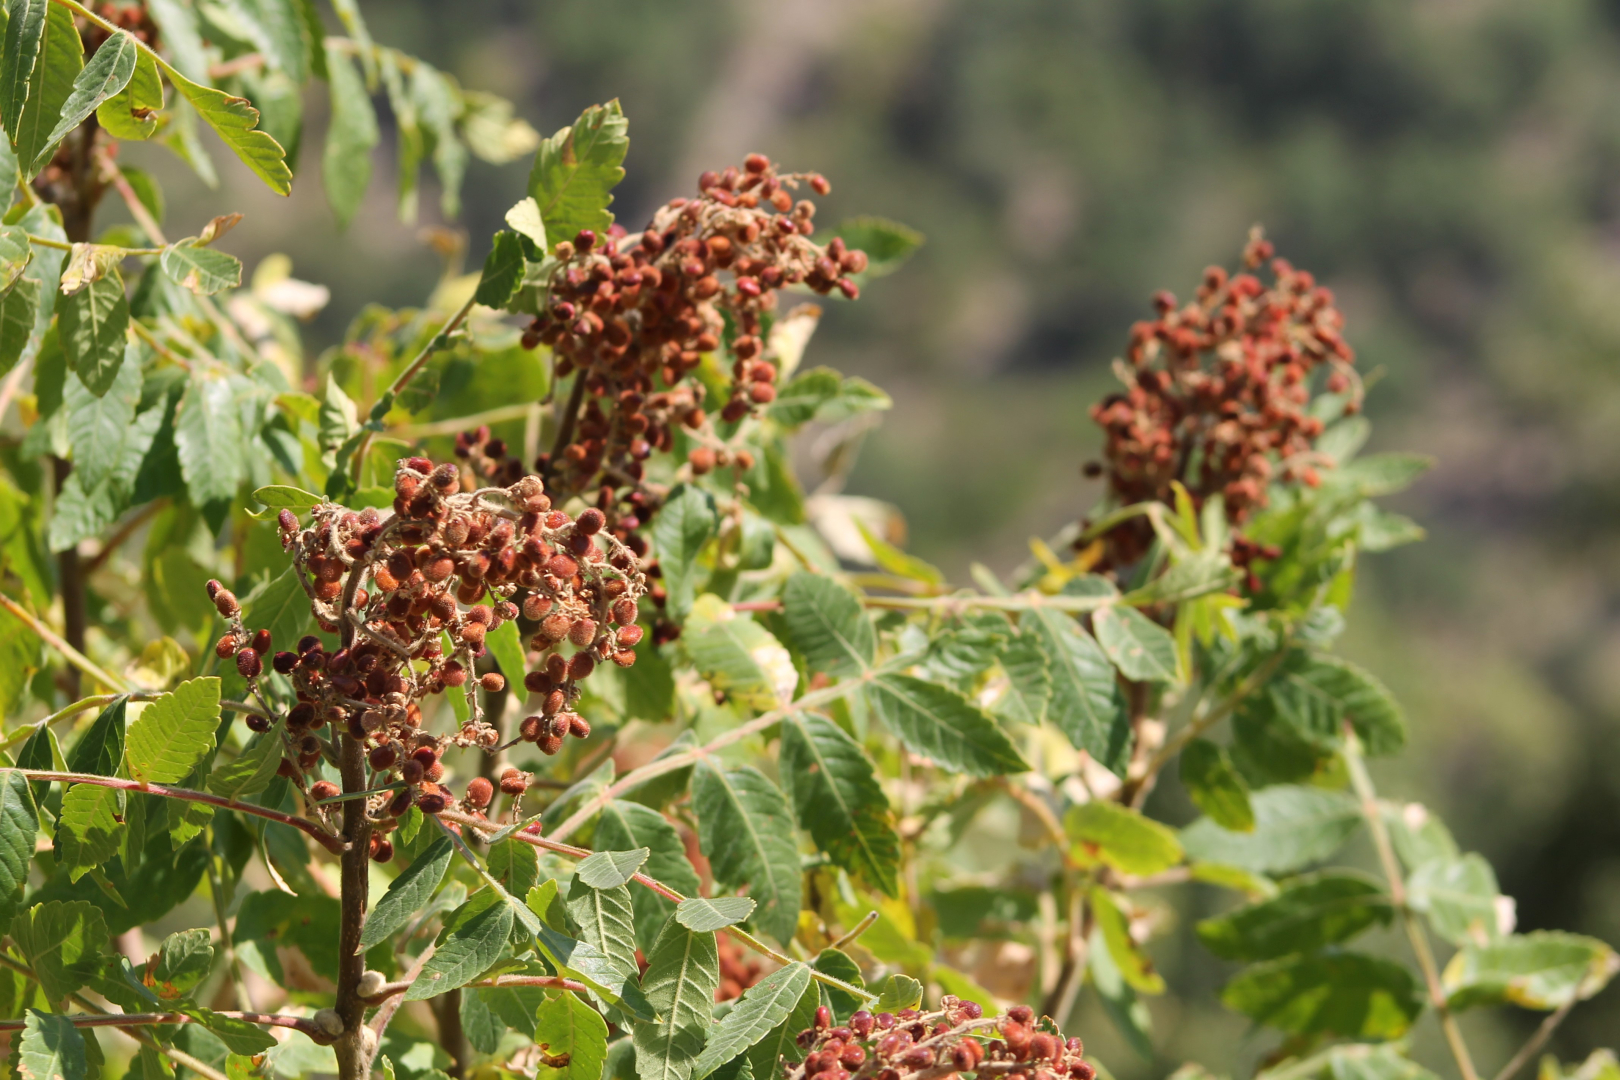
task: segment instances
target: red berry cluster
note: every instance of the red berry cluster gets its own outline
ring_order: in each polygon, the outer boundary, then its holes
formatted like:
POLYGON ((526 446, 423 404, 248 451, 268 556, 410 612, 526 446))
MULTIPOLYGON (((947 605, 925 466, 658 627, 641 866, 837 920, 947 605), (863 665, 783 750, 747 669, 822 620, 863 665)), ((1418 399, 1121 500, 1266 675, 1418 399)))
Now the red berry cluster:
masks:
MULTIPOLYGON (((454 464, 411 458, 399 463, 393 512, 355 511, 328 502, 315 507, 306 528, 289 509, 279 514, 282 543, 292 554, 318 623, 327 633, 344 633, 348 645, 330 653, 313 634, 270 660, 274 670, 290 678, 298 700, 287 716, 288 735, 304 768, 334 751, 318 733, 329 724, 367 746, 374 787, 402 781, 409 787, 392 796, 376 796, 372 808, 381 823, 395 818, 412 804, 435 814, 457 799, 442 784, 442 754, 449 745, 495 748, 500 736, 482 718, 475 690, 503 691, 507 681, 498 671, 472 677, 489 633, 514 619, 531 627, 528 646, 542 655, 538 667, 522 676, 526 688, 545 697, 540 713, 521 722, 521 736, 554 755, 567 734, 586 737, 590 725, 569 709, 580 695, 579 683, 601 662, 630 667, 643 632, 636 619, 647 582, 634 553, 604 529, 602 511, 589 507, 576 518, 554 508, 539 477, 526 476, 505 487, 484 487, 454 464), (458 731, 442 736, 423 731, 423 698, 463 687, 471 716, 458 731)), ((248 638, 238 619, 218 647, 236 656, 238 669, 252 682, 261 671, 265 632, 248 638)), ((462 806, 474 812, 488 807, 494 792, 488 781, 473 781, 462 806)), ((527 787, 528 775, 509 769, 500 790, 517 796, 527 787)), ((240 605, 215 582, 210 588, 222 613, 240 605)))
POLYGON ((1011 1006, 1000 1018, 984 1018, 980 1006, 946 994, 938 1011, 924 1013, 908 1008, 894 1014, 856 1011, 845 1026, 833 1026, 829 1009, 819 1006, 813 1027, 798 1033, 798 1045, 809 1052, 802 1063, 785 1065, 786 1080, 944 1080, 961 1072, 1019 1080, 1095 1080, 1095 1068, 1083 1060, 1084 1046, 1079 1037, 1064 1039, 1047 1020, 1037 1025, 1033 1009, 1024 1005, 1011 1006))
POLYGON ((780 174, 765 155, 752 154, 742 167, 700 176, 698 197, 674 199, 659 210, 644 233, 624 236, 617 226, 604 238, 588 230, 556 245, 547 305, 524 335, 527 348, 544 343, 555 351, 559 378, 579 371, 581 400, 566 412, 557 448, 535 464, 553 490, 564 496, 587 495, 608 516, 608 529, 639 555, 647 550, 638 532, 659 508, 658 493, 643 485, 644 461, 655 451, 674 451, 678 431, 696 445, 687 458, 694 474, 731 464, 746 471, 748 455, 729 452, 704 409, 706 390, 694 377, 704 355, 718 350, 729 332, 732 384, 719 419, 734 423, 775 399, 777 368, 764 354, 764 319, 776 306, 782 286, 803 285, 824 294, 835 289, 853 299, 860 291, 848 275, 865 270, 867 257, 836 239, 824 247, 811 241, 815 205, 792 195, 802 182, 821 195, 830 188, 819 174, 780 174))
POLYGON ((505 440, 492 437, 488 425, 481 425, 474 431, 458 433, 455 437, 455 455, 467 462, 468 468, 486 483, 499 486, 507 486, 518 482, 525 473, 521 457, 509 453, 505 440))
MULTIPOLYGON (((1274 477, 1316 485, 1322 460, 1312 450, 1324 423, 1308 409, 1315 393, 1346 394, 1343 412, 1354 413, 1360 406, 1360 383, 1353 366, 1354 354, 1342 336, 1343 318, 1330 291, 1283 259, 1273 257, 1273 247, 1255 229, 1243 253, 1244 272, 1229 276, 1221 266, 1208 268, 1192 302, 1181 306, 1168 291, 1154 295, 1157 318, 1134 324, 1124 362, 1116 361, 1116 372, 1127 387, 1092 406, 1091 417, 1105 429, 1105 464, 1088 464, 1087 475, 1107 474, 1109 493, 1117 505, 1172 499, 1172 482, 1184 483, 1199 506, 1211 495, 1221 494, 1229 521, 1238 525, 1267 503, 1267 486, 1274 477), (1272 279, 1269 285, 1256 273, 1268 261, 1272 279)), ((1110 531, 1103 568, 1129 565, 1144 553, 1152 538, 1151 526, 1138 517, 1110 531)))

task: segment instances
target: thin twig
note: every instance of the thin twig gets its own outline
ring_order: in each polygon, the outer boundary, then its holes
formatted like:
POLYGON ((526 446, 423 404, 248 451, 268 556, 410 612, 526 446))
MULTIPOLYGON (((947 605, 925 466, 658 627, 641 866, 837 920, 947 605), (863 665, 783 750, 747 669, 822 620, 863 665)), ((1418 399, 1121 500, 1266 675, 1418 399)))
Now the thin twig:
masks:
POLYGON ((4 594, 0 594, 0 605, 23 622, 43 640, 57 650, 75 667, 104 685, 120 691, 129 689, 127 682, 107 672, 21 606, 4 594))
MULTIPOLYGON (((419 374, 428 360, 437 349, 448 342, 449 336, 460 327, 470 313, 475 303, 475 296, 470 296, 462 306, 456 311, 439 331, 435 333, 389 387, 387 393, 397 397, 419 374)), ((369 428, 364 428, 349 469, 351 479, 358 484, 363 463, 375 433, 369 428)))
MULTIPOLYGON (((59 1014, 57 1018, 67 1021, 76 1027, 129 1027, 199 1023, 197 1019, 182 1013, 152 1013, 59 1014)), ((215 1015, 269 1026, 291 1028, 300 1031, 318 1043, 330 1043, 332 1038, 309 1018, 289 1015, 239 1011, 215 1011, 215 1015)), ((0 1020, 0 1031, 16 1031, 25 1029, 26 1020, 0 1020)))
POLYGON ((342 854, 346 849, 343 840, 327 832, 314 823, 273 809, 204 792, 144 782, 138 780, 84 773, 4 768, 0 772, 14 772, 32 781, 88 784, 120 790, 150 794, 184 801, 195 802, 260 817, 299 829, 312 837, 334 854, 342 854))
POLYGON ((1543 1047, 1557 1028, 1570 1013, 1578 1002, 1578 997, 1572 996, 1568 1001, 1546 1017, 1530 1037, 1496 1075, 1492 1080, 1511 1080, 1543 1047))
MULTIPOLYGON (((465 984, 463 988, 536 987, 559 989, 582 993, 589 989, 586 985, 578 981, 556 976, 531 976, 505 975, 475 981, 465 984)), ((368 1005, 378 1005, 395 996, 404 994, 414 983, 414 979, 386 984, 375 994, 365 999, 368 1005)))
POLYGON ((1455 1017, 1450 1009, 1431 947, 1409 904, 1404 879, 1378 805, 1376 793, 1364 763, 1356 734, 1346 722, 1344 758, 1355 791, 1359 799, 1389 888, 1392 902, 1400 917, 1426 984, 1428 992, 1450 1049, 1464 1080, 1479 1080, 1478 1074, 1455 1017))
POLYGON ((831 944, 829 948, 836 950, 840 950, 857 939, 879 919, 880 913, 876 910, 871 910, 851 929, 831 944))

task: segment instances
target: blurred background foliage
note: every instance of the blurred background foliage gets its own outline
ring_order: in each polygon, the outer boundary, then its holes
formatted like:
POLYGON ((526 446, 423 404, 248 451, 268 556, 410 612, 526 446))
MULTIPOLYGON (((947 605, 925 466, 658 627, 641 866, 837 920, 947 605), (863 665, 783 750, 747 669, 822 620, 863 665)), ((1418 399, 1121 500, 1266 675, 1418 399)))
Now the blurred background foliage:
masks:
MULTIPOLYGON (((542 133, 570 122, 584 105, 618 96, 631 119, 632 151, 615 209, 630 228, 698 176, 755 150, 834 179, 825 217, 877 212, 918 227, 929 243, 903 273, 870 285, 860 304, 833 304, 809 359, 878 382, 896 401, 844 489, 898 503, 910 523, 909 547, 964 582, 971 558, 1005 572, 1028 557, 1027 537, 1051 533, 1086 510, 1101 490, 1078 471, 1100 442, 1085 407, 1112 383, 1107 366, 1158 286, 1188 296, 1207 262, 1233 263, 1249 224, 1263 222, 1283 255, 1316 272, 1340 295, 1361 367, 1381 376, 1369 399, 1375 448, 1425 450, 1440 464, 1399 506, 1428 527, 1429 541, 1367 562, 1344 650, 1385 678, 1410 710, 1416 746, 1380 776, 1387 795, 1427 801, 1496 866, 1524 929, 1560 927, 1620 940, 1620 481, 1620 52, 1620 3, 1607 0, 1061 0, 376 0, 360 5, 390 40, 477 88, 509 96, 542 133)), ((437 223, 430 179, 420 222, 399 223, 383 166, 350 232, 340 235, 308 160, 288 206, 232 162, 223 168, 224 203, 156 148, 132 147, 127 157, 163 174, 175 234, 196 230, 219 204, 248 212, 229 247, 249 263, 284 251, 299 277, 330 285, 333 299, 309 329, 313 345, 334 344, 363 303, 420 304, 440 272, 420 230, 437 223)), ((1181 996, 1152 1000, 1160 1056, 1146 1063, 1116 1040, 1092 998, 1075 1027, 1123 1080, 1164 1075, 1185 1060, 1250 1061, 1260 1045, 1213 998, 1228 972, 1180 935, 1155 951, 1181 996)), ((527 159, 502 168, 473 163, 464 197, 468 268, 523 187, 527 159)), ((1574 1060, 1620 1031, 1620 992, 1612 989, 1562 1028, 1553 1049, 1574 1060)), ((1521 1030, 1470 1030, 1483 1060, 1502 1060, 1536 1019, 1526 1014, 1521 1030)), ((1422 1059, 1440 1064, 1435 1030, 1419 1029, 1422 1059)), ((321 144, 317 114, 303 152, 321 144)))

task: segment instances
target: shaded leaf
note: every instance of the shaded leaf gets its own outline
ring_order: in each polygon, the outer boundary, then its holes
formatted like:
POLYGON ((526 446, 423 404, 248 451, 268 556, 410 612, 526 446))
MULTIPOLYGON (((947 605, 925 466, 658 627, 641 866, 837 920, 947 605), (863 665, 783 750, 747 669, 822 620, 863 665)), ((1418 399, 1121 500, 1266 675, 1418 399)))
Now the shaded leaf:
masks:
POLYGON ((730 605, 713 594, 704 594, 692 607, 680 643, 698 671, 716 691, 721 691, 741 706, 761 713, 788 702, 799 679, 790 654, 769 632, 749 615, 737 613, 730 605))
POLYGON ((1180 778, 1192 802, 1222 828, 1236 832, 1252 832, 1256 824, 1248 786, 1236 769, 1224 749, 1205 739, 1194 739, 1183 748, 1179 762, 1180 778))
MULTIPOLYGON (((97 107, 96 112, 98 123, 116 138, 137 141, 151 137, 158 129, 158 113, 164 105, 163 87, 156 61, 149 55, 138 49, 132 76, 124 87, 97 107)), ((130 170, 126 169, 126 178, 130 178, 130 170)), ((173 41, 169 38, 168 43, 172 49, 173 41)), ((161 212, 153 215, 161 219, 161 212)))
POLYGON ((1050 664, 1051 696, 1047 708, 1047 719, 1060 729, 1078 749, 1085 750, 1093 759, 1122 775, 1129 748, 1130 727, 1112 666, 1103 650, 1068 614, 1039 607, 1026 617, 1050 664))
POLYGON ((88 1072, 85 1040, 77 1028, 64 1016, 46 1014, 37 1009, 28 1009, 19 1044, 18 1071, 21 1080, 87 1080, 88 1072))
POLYGON ((1094 613, 1092 621, 1097 640, 1109 658, 1127 678, 1138 681, 1175 682, 1180 676, 1179 660, 1174 639, 1167 630, 1133 607, 1115 604, 1100 609, 1094 613))
POLYGON ((71 93, 64 103, 57 122, 47 137, 41 153, 48 152, 71 131, 76 128, 103 104, 124 90, 135 73, 139 48, 133 36, 126 31, 121 30, 107 37, 75 79, 71 93))
POLYGON ((1294 1034, 1327 1034, 1353 1038, 1396 1039, 1405 1033, 1423 1008, 1416 980, 1403 965, 1379 958, 1348 952, 1326 955, 1300 956, 1257 964, 1245 970, 1229 982, 1221 994, 1224 1005, 1260 1023, 1294 1034))
POLYGON ((594 887, 584 883, 577 875, 566 904, 566 910, 571 923, 576 927, 582 940, 602 953, 624 978, 634 980, 638 974, 633 909, 629 889, 622 883, 615 886, 594 887))
POLYGON ((773 972, 745 991, 722 1020, 709 1031, 707 1042, 691 1071, 692 1080, 701 1080, 723 1064, 742 1054, 759 1042, 789 1016, 811 981, 811 969, 803 962, 795 962, 773 972))
POLYGON ((874 630, 857 597, 825 575, 799 571, 788 580, 782 594, 783 614, 792 643, 803 653, 810 668, 836 675, 854 674, 869 668, 875 652, 874 630))
POLYGON ((1094 800, 1070 807, 1064 818, 1065 831, 1087 857, 1098 859, 1121 872, 1143 876, 1159 873, 1179 863, 1183 856, 1182 848, 1173 830, 1135 810, 1110 801, 1094 800))
POLYGON ((412 914, 425 906, 442 879, 453 854, 453 845, 447 837, 441 837, 414 859, 410 866, 395 878, 384 895, 368 914, 362 931, 360 944, 363 951, 389 938, 409 921, 412 914))
POLYGON ((1606 943, 1594 938, 1557 931, 1539 931, 1511 936, 1487 945, 1465 945, 1447 965, 1442 977, 1451 1009, 1510 1003, 1527 1009, 1552 1010, 1574 1000, 1586 1000, 1602 990, 1620 967, 1620 958, 1606 943))
POLYGON ((505 308, 522 282, 526 264, 522 243, 517 234, 507 230, 499 230, 493 236, 491 249, 485 260, 475 294, 475 302, 496 309, 505 308))
POLYGON ((1494 871, 1484 857, 1472 853, 1452 859, 1435 859, 1425 863, 1412 873, 1408 881, 1408 895, 1413 909, 1426 913, 1434 931, 1455 945, 1484 944, 1502 936, 1498 914, 1499 890, 1494 871))
POLYGON ((1255 817, 1255 830, 1244 833, 1227 831, 1208 818, 1200 819, 1182 831, 1182 844, 1190 857, 1262 872, 1288 872, 1329 857, 1361 824, 1360 810, 1354 798, 1344 793, 1309 787, 1281 785, 1256 791, 1251 800, 1255 817))
POLYGON ((1164 993, 1165 981, 1131 936, 1126 915, 1110 892, 1101 886, 1092 886, 1089 897, 1096 928, 1105 943, 1113 961, 1125 983, 1134 989, 1149 994, 1164 993))
POLYGON ((879 988, 879 998, 872 1010, 879 1013, 886 1012, 897 1012, 903 1009, 916 1007, 921 1003, 923 987, 919 980, 897 973, 889 976, 879 988))
MULTIPOLYGON (((640 804, 616 799, 605 805, 597 821, 594 842, 605 848, 624 849, 644 846, 650 853, 644 868, 648 875, 686 896, 694 896, 700 889, 698 878, 686 856, 685 848, 673 825, 656 810, 640 804)), ((644 953, 650 951, 664 922, 675 908, 674 903, 649 889, 639 888, 631 893, 635 914, 637 943, 644 953)))
MULTIPOLYGON (((427 999, 461 986, 479 976, 505 953, 514 922, 513 907, 505 903, 484 901, 488 905, 457 926, 455 917, 439 937, 437 949, 405 995, 406 1001, 427 999)), ((463 910, 482 901, 475 897, 463 905, 463 910)))
POLYGON ((1357 873, 1338 871, 1304 876, 1289 882, 1277 896, 1197 923, 1198 937, 1211 952, 1225 959, 1250 961, 1276 959, 1290 954, 1311 952, 1348 940, 1376 925, 1388 925, 1395 914, 1389 898, 1378 881, 1357 873))
POLYGON ((0 779, 0 926, 8 926, 20 905, 27 882, 29 863, 33 856, 39 823, 32 792, 22 776, 8 771, 0 779))
POLYGON ((160 258, 161 269, 172 281, 198 295, 209 296, 241 285, 242 264, 236 257, 204 245, 200 238, 189 238, 166 246, 160 258))
POLYGON ((713 499, 707 492, 688 484, 679 484, 673 490, 655 518, 649 531, 664 574, 663 580, 668 594, 668 609, 676 619, 684 619, 692 605, 699 566, 697 561, 700 551, 718 529, 718 518, 713 499))
POLYGON ((10 927, 11 938, 35 972, 48 1001, 59 1002, 91 981, 100 970, 103 944, 108 940, 105 920, 100 910, 85 901, 53 901, 34 906, 14 917, 10 927))
POLYGON ((607 1052, 607 1027, 601 1016, 576 994, 564 992, 549 996, 537 1009, 533 1040, 553 1061, 566 1057, 566 1065, 549 1065, 547 1072, 565 1080, 601 1080, 607 1052))
POLYGON ((61 344, 69 364, 93 395, 102 396, 112 387, 125 357, 125 337, 129 322, 129 311, 121 276, 114 266, 103 276, 59 301, 61 344))
POLYGON ((44 19, 43 40, 28 80, 27 97, 15 122, 6 124, 21 172, 30 179, 48 162, 50 143, 48 137, 75 88, 75 81, 83 68, 83 45, 71 11, 57 4, 50 4, 44 19))
POLYGON ((177 411, 175 441, 188 493, 196 506, 202 507, 217 501, 232 499, 248 472, 242 450, 243 436, 232 383, 223 378, 210 378, 196 371, 191 377, 177 411))

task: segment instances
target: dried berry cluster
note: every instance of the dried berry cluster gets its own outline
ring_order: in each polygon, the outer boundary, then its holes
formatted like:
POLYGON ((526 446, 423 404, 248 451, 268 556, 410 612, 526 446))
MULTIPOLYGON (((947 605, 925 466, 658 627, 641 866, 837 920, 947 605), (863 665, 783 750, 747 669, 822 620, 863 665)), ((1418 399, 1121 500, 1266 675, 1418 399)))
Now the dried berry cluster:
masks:
POLYGON ((962 1073, 1022 1080, 1095 1080, 1095 1068, 1083 1059, 1084 1047, 1079 1037, 1064 1039, 1047 1020, 1037 1025, 1033 1009, 1024 1005, 1012 1006, 1000 1018, 984 1018, 978 1005, 946 994, 938 1011, 921 1013, 914 1009, 872 1014, 864 1010, 854 1012, 846 1026, 832 1026, 830 1011, 824 1006, 817 1009, 814 1026, 799 1033, 796 1041, 808 1052, 804 1062, 785 1066, 786 1080, 903 1080, 936 1080, 962 1073))
POLYGON ((803 285, 824 294, 836 289, 852 299, 860 292, 849 276, 865 270, 867 257, 836 239, 823 248, 811 240, 815 205, 790 194, 803 182, 822 195, 829 186, 819 175, 780 174, 765 156, 753 153, 742 168, 702 174, 696 199, 676 198, 661 208, 643 234, 600 237, 588 230, 556 245, 547 306, 525 334, 524 345, 549 344, 555 351, 559 378, 579 370, 581 393, 565 415, 556 450, 536 463, 552 489, 566 496, 591 496, 608 518, 608 529, 639 555, 647 550, 639 532, 658 508, 658 494, 643 485, 644 462, 654 451, 671 452, 681 428, 696 446, 688 459, 695 474, 733 463, 745 470, 752 462, 728 451, 703 408, 707 390, 691 376, 729 332, 733 382, 719 418, 732 423, 775 399, 777 368, 764 354, 764 316, 774 310, 782 285, 803 285))
MULTIPOLYGON (((1346 394, 1345 412, 1354 413, 1360 406, 1360 383, 1353 367, 1353 353, 1341 335, 1343 320, 1330 291, 1317 285, 1313 276, 1272 255, 1272 245, 1254 231, 1242 255, 1245 271, 1229 277, 1221 267, 1208 268, 1192 302, 1180 307, 1168 291, 1154 295, 1157 318, 1133 325, 1125 360, 1115 367, 1127 390, 1108 396, 1091 409, 1092 418, 1105 429, 1105 465, 1088 465, 1087 474, 1107 473, 1110 496, 1120 505, 1172 498, 1172 481, 1184 483, 1199 506, 1210 495, 1221 494, 1229 521, 1239 525, 1267 501, 1267 485, 1274 475, 1315 486, 1322 461, 1312 450, 1324 423, 1308 409, 1314 393, 1346 394), (1254 272, 1269 260, 1273 280, 1269 286, 1254 272)), ((1110 531, 1103 568, 1130 565, 1144 552, 1153 535, 1145 520, 1135 519, 1110 531)))
MULTIPOLYGON (((282 543, 292 553, 320 627, 350 643, 330 653, 313 634, 271 659, 274 670, 290 678, 297 696, 286 731, 304 768, 334 754, 321 729, 347 733, 367 748, 374 787, 401 781, 410 786, 396 794, 375 796, 370 809, 383 825, 415 804, 433 814, 457 800, 442 784, 442 754, 449 745, 495 749, 500 735, 483 721, 475 690, 502 691, 506 681, 498 671, 471 677, 489 633, 514 620, 530 627, 529 647, 541 654, 537 666, 522 677, 525 688, 543 699, 537 714, 522 720, 519 737, 554 755, 567 735, 589 736, 589 723, 571 710, 583 681, 600 662, 630 666, 642 634, 637 603, 647 585, 634 553, 603 530, 604 514, 592 507, 573 517, 553 507, 539 478, 526 475, 507 487, 481 487, 455 464, 412 458, 399 463, 392 514, 321 503, 305 528, 289 509, 279 515, 282 543), (422 700, 430 695, 465 688, 470 717, 456 732, 440 736, 423 730, 422 700)), ((218 647, 251 682, 261 673, 268 633, 248 637, 238 618, 218 647)), ((474 779, 461 803, 468 811, 482 811, 494 797, 491 783, 474 779)), ((527 787, 528 775, 509 769, 499 786, 517 796, 527 787)), ((335 785, 322 781, 309 790, 317 800, 338 794, 335 785)), ((221 613, 238 604, 225 590, 214 590, 221 613)))

